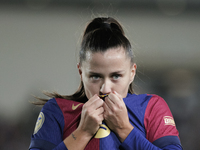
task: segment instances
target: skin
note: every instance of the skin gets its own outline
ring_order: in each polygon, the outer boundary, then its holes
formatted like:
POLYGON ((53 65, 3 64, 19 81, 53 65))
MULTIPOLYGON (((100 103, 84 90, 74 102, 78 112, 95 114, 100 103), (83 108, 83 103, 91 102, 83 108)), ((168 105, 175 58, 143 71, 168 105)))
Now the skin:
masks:
POLYGON ((103 120, 104 120, 109 128, 114 132, 115 132, 121 142, 123 142, 134 127, 130 124, 126 107, 123 98, 127 97, 128 89, 130 84, 134 79, 136 71, 136 64, 131 64, 130 59, 126 54, 124 49, 121 47, 109 49, 103 53, 98 52, 94 53, 87 51, 86 60, 82 62, 82 65, 78 64, 78 68, 81 79, 84 85, 85 92, 88 100, 83 106, 80 123, 77 129, 73 132, 71 136, 67 137, 64 142, 68 149, 84 149, 87 144, 97 131, 98 131, 99 127, 103 120), (108 94, 104 101, 97 95, 108 94))

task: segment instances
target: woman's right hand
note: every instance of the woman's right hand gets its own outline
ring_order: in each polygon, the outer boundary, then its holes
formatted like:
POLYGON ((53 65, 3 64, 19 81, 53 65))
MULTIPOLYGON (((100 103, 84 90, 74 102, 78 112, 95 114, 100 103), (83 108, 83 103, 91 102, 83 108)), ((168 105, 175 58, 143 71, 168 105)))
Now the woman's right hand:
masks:
POLYGON ((80 130, 88 136, 94 136, 94 135, 98 130, 100 126, 100 125, 104 119, 103 114, 104 110, 103 105, 104 101, 102 99, 98 98, 100 97, 96 94, 86 102, 83 106, 81 115, 81 119, 79 125, 77 129, 80 130))

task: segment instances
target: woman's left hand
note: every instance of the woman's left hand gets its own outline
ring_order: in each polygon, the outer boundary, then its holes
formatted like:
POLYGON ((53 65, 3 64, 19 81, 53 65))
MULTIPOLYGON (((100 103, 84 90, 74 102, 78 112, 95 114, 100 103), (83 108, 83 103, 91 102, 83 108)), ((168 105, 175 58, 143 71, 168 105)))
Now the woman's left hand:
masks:
POLYGON ((115 92, 110 93, 105 99, 104 108, 104 118, 107 125, 110 129, 118 135, 120 141, 123 142, 129 134, 133 128, 134 127, 130 124, 128 115, 126 106, 121 95, 114 91, 115 92))

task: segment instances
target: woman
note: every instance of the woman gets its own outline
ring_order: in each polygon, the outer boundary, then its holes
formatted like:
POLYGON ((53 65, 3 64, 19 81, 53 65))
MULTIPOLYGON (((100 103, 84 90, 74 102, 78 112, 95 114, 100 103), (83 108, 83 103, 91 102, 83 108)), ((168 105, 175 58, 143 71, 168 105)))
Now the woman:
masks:
POLYGON ((43 100, 45 104, 39 115, 34 132, 32 136, 30 150, 68 150, 76 150, 89 149, 93 150, 104 149, 144 150, 163 149, 167 150, 174 149, 178 150, 182 149, 175 124, 171 113, 167 105, 163 99, 156 95, 149 95, 145 94, 139 95, 133 94, 132 83, 136 73, 136 65, 134 62, 130 41, 125 37, 122 27, 115 19, 109 17, 107 18, 96 18, 91 21, 86 28, 82 40, 78 68, 81 79, 81 83, 79 88, 73 95, 67 96, 62 96, 56 93, 46 93, 53 98, 47 101, 43 100))

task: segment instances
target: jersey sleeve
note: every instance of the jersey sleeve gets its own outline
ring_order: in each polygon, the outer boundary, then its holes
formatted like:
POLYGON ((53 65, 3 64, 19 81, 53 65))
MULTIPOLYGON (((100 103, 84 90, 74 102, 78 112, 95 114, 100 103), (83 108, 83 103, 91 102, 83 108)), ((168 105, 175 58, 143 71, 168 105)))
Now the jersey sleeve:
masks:
POLYGON ((44 105, 39 115, 36 123, 34 132, 31 138, 31 143, 29 149, 32 150, 67 150, 67 149, 63 141, 63 134, 64 122, 64 118, 62 112, 57 104, 55 99, 51 99, 44 105))
POLYGON ((182 149, 181 145, 177 144, 171 144, 164 147, 160 148, 148 141, 145 137, 141 135, 140 131, 136 128, 134 128, 125 140, 120 146, 120 150, 134 150, 136 149, 141 150, 139 149, 144 150, 142 149, 147 150, 182 150, 182 149))
POLYGON ((164 147, 168 145, 175 144, 176 144, 180 145, 179 134, 177 129, 176 128, 175 122, 173 118, 172 114, 166 102, 160 97, 156 95, 153 95, 151 99, 150 99, 146 108, 144 119, 144 123, 146 132, 146 139, 155 145, 159 147, 164 147))
POLYGON ((147 104, 144 115, 144 125, 146 136, 146 138, 139 129, 135 127, 133 129, 124 141, 125 142, 121 142, 120 149, 125 150, 144 149, 147 150, 182 150, 182 148, 179 137, 178 136, 178 132, 175 125, 173 117, 169 108, 167 104, 161 97, 154 95, 152 95, 147 104))

